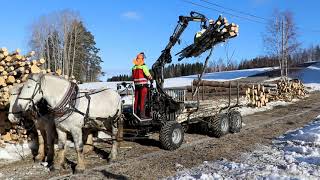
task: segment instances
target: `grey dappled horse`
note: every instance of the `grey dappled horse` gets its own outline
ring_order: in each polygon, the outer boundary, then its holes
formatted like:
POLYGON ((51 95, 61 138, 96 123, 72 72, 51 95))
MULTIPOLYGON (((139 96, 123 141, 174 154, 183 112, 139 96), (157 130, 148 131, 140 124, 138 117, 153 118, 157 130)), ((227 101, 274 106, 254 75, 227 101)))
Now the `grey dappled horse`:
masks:
MULTIPOLYGON (((37 144, 39 145, 37 157, 36 155, 35 159, 37 160, 44 161, 47 155, 48 168, 52 165, 54 156, 54 142, 56 135, 54 121, 50 120, 50 116, 45 115, 43 116, 36 115, 34 116, 30 114, 22 116, 22 111, 18 105, 16 103, 17 98, 20 93, 22 88, 22 84, 17 84, 10 89, 10 94, 9 103, 10 101, 9 113, 8 118, 11 123, 21 123, 22 120, 26 123, 30 123, 24 121, 33 121, 34 126, 32 126, 36 128, 36 135, 38 136, 38 140, 37 144)), ((45 112, 40 112, 40 114, 45 114, 45 112)), ((40 111, 43 111, 44 106, 40 111)))
POLYGON ((47 101, 48 104, 52 113, 55 114, 54 119, 58 136, 58 142, 59 146, 58 155, 58 168, 64 167, 65 159, 65 152, 67 136, 66 132, 70 132, 73 138, 78 159, 77 165, 75 169, 77 171, 82 171, 85 169, 83 153, 82 130, 83 127, 94 126, 94 128, 104 128, 112 131, 112 147, 110 155, 110 159, 115 159, 117 155, 117 148, 118 144, 116 138, 118 131, 117 126, 117 122, 121 117, 121 96, 115 91, 108 89, 101 90, 97 92, 83 94, 78 92, 76 86, 67 80, 51 75, 34 74, 25 83, 17 99, 16 103, 23 111, 27 111, 33 108, 42 98, 47 101))

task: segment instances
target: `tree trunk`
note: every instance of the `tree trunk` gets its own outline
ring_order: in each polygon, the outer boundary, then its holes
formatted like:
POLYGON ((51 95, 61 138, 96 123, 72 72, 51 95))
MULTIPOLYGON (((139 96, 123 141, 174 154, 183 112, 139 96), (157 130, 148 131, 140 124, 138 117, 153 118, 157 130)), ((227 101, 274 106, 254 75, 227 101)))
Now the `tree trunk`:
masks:
POLYGON ((74 30, 75 31, 74 36, 74 44, 73 53, 72 64, 71 71, 71 75, 74 75, 74 70, 75 56, 76 47, 77 41, 77 25, 75 25, 74 30))

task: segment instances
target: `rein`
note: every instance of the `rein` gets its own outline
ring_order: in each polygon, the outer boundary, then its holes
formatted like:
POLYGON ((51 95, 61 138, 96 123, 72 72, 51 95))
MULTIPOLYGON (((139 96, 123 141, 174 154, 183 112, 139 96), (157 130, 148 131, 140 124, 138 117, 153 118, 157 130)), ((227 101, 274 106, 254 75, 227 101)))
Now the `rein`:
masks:
POLYGON ((35 105, 34 98, 39 91, 43 96, 43 92, 41 88, 41 82, 43 75, 42 75, 38 81, 33 79, 34 78, 29 78, 29 80, 34 80, 32 81, 36 82, 36 85, 33 92, 32 96, 29 98, 19 97, 19 95, 17 99, 24 100, 26 100, 32 103, 32 108, 35 109, 35 105))

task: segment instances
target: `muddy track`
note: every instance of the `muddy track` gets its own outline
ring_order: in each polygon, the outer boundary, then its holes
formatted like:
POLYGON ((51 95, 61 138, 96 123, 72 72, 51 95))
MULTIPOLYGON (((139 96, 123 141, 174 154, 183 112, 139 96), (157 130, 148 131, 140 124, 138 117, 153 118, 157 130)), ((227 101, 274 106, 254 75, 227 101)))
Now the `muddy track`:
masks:
POLYGON ((171 152, 160 149, 160 145, 155 134, 154 139, 142 140, 134 142, 124 142, 120 151, 119 160, 111 163, 106 161, 108 153, 108 144, 101 142, 97 144, 95 151, 87 156, 87 169, 83 174, 73 175, 70 173, 75 161, 75 155, 73 149, 69 150, 67 155, 70 167, 63 172, 46 172, 44 167, 34 163, 30 160, 26 160, 6 165, 0 166, 0 172, 3 174, 1 178, 7 177, 15 179, 19 178, 36 179, 45 179, 49 178, 58 179, 104 179, 108 178, 113 179, 156 179, 174 175, 181 165, 185 168, 190 168, 201 164, 203 161, 216 160, 223 158, 234 161, 239 161, 240 155, 244 152, 248 152, 253 151, 257 144, 271 144, 272 139, 288 131, 302 126, 310 121, 320 114, 320 93, 316 93, 307 98, 290 105, 277 107, 270 111, 262 112, 247 116, 243 118, 245 125, 239 134, 229 134, 219 139, 197 134, 186 134, 184 144, 178 150, 171 152))

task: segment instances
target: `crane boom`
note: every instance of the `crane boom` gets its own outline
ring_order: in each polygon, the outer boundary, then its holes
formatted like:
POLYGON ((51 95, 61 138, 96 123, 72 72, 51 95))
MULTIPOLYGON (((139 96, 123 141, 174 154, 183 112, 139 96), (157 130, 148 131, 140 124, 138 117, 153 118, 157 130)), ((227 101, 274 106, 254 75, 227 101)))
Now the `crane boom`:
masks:
POLYGON ((184 31, 188 25, 190 21, 200 22, 202 27, 206 29, 207 23, 207 19, 204 15, 197 12, 192 11, 191 13, 190 11, 190 16, 179 16, 179 20, 177 25, 173 33, 170 37, 169 41, 165 48, 162 52, 160 56, 153 65, 152 69, 157 86, 162 88, 164 79, 163 74, 163 70, 165 65, 172 62, 171 50, 174 45, 178 42, 181 35, 184 31))

